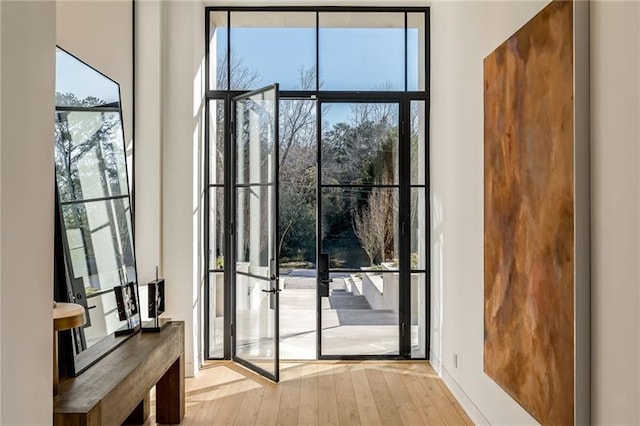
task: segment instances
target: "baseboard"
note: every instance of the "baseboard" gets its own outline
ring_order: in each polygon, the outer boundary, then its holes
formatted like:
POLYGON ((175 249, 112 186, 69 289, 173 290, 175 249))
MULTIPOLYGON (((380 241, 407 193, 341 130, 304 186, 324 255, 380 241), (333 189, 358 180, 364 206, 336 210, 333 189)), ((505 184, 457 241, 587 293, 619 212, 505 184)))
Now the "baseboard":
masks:
POLYGON ((438 375, 439 376, 441 376, 441 371, 442 365, 439 357, 432 351, 430 351, 429 358, 430 363, 433 368, 438 375))
POLYGON ((185 362, 185 377, 194 377, 195 375, 194 363, 192 362, 185 362))
POLYGON ((489 420, 485 417, 477 406, 473 402, 456 381, 448 372, 446 368, 440 363, 440 375, 444 383, 451 392, 465 412, 476 425, 490 425, 489 420))

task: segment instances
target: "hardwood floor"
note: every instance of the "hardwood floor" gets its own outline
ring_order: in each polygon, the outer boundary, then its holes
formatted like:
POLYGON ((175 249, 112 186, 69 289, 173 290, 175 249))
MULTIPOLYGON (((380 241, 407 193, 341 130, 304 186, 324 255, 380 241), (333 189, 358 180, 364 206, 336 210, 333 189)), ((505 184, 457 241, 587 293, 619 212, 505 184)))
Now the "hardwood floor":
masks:
MULTIPOLYGON (((277 385, 231 362, 220 362, 209 365, 194 378, 186 379, 186 413, 182 425, 404 425, 473 425, 471 421, 427 362, 387 362, 311 361, 307 362, 287 362, 281 364, 281 381, 277 385)), ((147 421, 146 426, 156 426, 154 416, 155 408, 152 401, 151 418, 147 421)))

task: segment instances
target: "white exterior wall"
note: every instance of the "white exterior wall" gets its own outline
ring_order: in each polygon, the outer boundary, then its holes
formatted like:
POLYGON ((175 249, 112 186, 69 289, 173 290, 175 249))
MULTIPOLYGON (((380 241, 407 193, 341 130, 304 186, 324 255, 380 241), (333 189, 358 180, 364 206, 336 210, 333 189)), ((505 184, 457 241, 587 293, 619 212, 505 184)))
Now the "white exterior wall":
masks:
POLYGON ((55 3, 44 1, 1 1, 0 6, 0 62, 1 66, 0 139, 0 254, 0 334, 1 338, 0 359, 0 424, 50 425, 52 421, 52 360, 53 344, 52 308, 53 292, 54 185, 53 125, 54 107, 55 33, 55 3))

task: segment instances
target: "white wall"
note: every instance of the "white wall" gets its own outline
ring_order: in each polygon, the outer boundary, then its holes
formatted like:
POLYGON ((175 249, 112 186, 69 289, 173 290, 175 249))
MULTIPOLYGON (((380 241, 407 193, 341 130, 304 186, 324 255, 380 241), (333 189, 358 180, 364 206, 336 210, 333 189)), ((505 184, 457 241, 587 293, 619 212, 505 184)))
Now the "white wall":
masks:
POLYGON ((535 422, 526 412, 483 372, 483 104, 483 59, 543 7, 546 2, 488 2, 433 2, 431 10, 431 137, 431 194, 434 217, 432 228, 433 300, 441 314, 434 325, 440 331, 432 343, 432 358, 440 358, 443 375, 453 387, 457 384, 464 393, 456 396, 469 398, 482 413, 472 412, 475 421, 496 424, 525 424, 535 422), (453 367, 453 353, 458 355, 458 368, 453 367))
MULTIPOLYGON (((135 233, 136 255, 139 283, 146 283, 155 278, 155 267, 159 266, 160 276, 164 273, 162 262, 162 102, 163 95, 162 46, 162 18, 163 8, 161 3, 153 1, 138 1, 135 3, 136 47, 135 69, 136 99, 135 109, 136 125, 134 138, 136 142, 135 169, 136 201, 135 233)), ((141 299, 146 299, 146 290, 140 287, 141 299)))
POLYGON ((193 375, 198 369, 198 355, 200 351, 199 314, 200 291, 202 283, 202 261, 200 257, 202 232, 201 223, 202 194, 201 181, 202 153, 202 123, 204 86, 204 7, 198 2, 167 1, 162 3, 163 33, 162 154, 162 261, 166 284, 167 316, 185 321, 185 349, 186 355, 185 370, 188 375, 193 375))
POLYGON ((0 250, 0 327, 1 345, 0 365, 1 413, 0 424, 17 424, 50 425, 52 421, 52 306, 53 291, 54 177, 53 136, 55 48, 55 3, 44 1, 14 2, 4 1, 0 3, 1 17, 1 79, 0 188, 1 219, 0 250))
MULTIPOLYGON (((436 316, 432 356, 442 363, 442 376, 477 421, 498 424, 529 424, 535 421, 483 372, 483 58, 540 10, 547 2, 487 2, 435 2, 431 8, 432 56, 431 148, 433 292, 436 316), (453 352, 458 353, 458 368, 453 367, 453 352)), ((639 216, 640 191, 637 170, 640 164, 639 139, 639 35, 640 15, 638 2, 597 2, 591 6, 592 38, 591 77, 592 137, 592 419, 595 424, 639 424, 640 376, 639 366, 640 324, 638 314, 640 307, 639 277, 640 241, 639 216)))
POLYGON ((592 131, 592 326, 592 394, 593 419, 596 424, 640 424, 640 337, 640 274, 638 269, 640 249, 639 169, 640 113, 639 103, 640 47, 640 4, 636 2, 598 2, 591 5, 592 82, 591 87, 592 131))

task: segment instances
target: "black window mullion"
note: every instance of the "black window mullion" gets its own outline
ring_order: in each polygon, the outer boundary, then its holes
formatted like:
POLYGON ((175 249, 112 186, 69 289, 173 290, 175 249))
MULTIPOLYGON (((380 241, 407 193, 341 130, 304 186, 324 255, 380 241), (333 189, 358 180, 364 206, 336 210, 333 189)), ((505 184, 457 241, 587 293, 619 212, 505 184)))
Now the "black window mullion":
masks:
MULTIPOLYGON (((231 131, 231 122, 235 112, 231 110, 233 105, 231 95, 227 95, 225 99, 224 113, 224 123, 225 128, 224 137, 224 156, 225 160, 224 175, 224 225, 225 229, 224 238, 224 328, 224 359, 230 359, 232 355, 232 346, 233 342, 231 336, 232 319, 235 315, 235 307, 232 306, 233 294, 234 290, 232 285, 234 277, 232 275, 235 269, 232 265, 235 265, 235 253, 233 253, 233 245, 235 216, 232 217, 235 207, 235 195, 233 171, 235 168, 233 135, 231 131)), ((230 27, 229 29, 229 40, 230 38, 230 27)))
MULTIPOLYGON (((425 25, 425 71, 424 92, 430 94, 430 42, 430 9, 427 9, 424 14, 425 25)), ((429 109, 430 101, 427 101, 427 112, 429 109)), ((427 126, 428 129, 428 123, 427 126)))
POLYGON ((426 274, 425 305, 426 309, 425 316, 425 350, 425 358, 430 359, 431 314, 431 258, 429 249, 430 245, 431 233, 430 182, 430 134, 429 130, 430 124, 430 44, 430 9, 427 9, 424 14, 425 24, 425 75, 424 88, 427 95, 425 102, 425 160, 425 176, 426 192, 425 196, 426 224, 425 249, 426 257, 425 262, 426 274))
POLYGON ((411 355, 411 284, 410 270, 411 266, 410 207, 411 152, 410 111, 410 101, 405 100, 400 106, 399 123, 400 133, 399 149, 400 187, 399 203, 401 207, 399 213, 400 228, 399 257, 400 261, 399 268, 399 280, 400 284, 399 293, 399 300, 400 348, 400 355, 408 359, 411 355))
POLYGON ((408 33, 408 14, 406 11, 404 14, 404 91, 406 92, 408 89, 408 33))
MULTIPOLYGON (((210 179, 210 151, 211 137, 209 129, 210 125, 210 100, 205 100, 204 115, 204 176, 205 189, 204 198, 205 213, 204 216, 204 232, 205 236, 203 243, 205 257, 204 261, 206 274, 205 273, 204 310, 204 358, 209 360, 210 356, 210 323, 211 319, 210 300, 210 290, 211 286, 210 271, 210 260, 211 254, 210 241, 211 237, 210 208, 210 194, 211 190, 210 179)), ((205 13, 205 36, 206 40, 205 45, 205 88, 208 92, 210 77, 209 71, 210 23, 210 13, 205 13)))
POLYGON ((227 9, 227 53, 226 51, 227 59, 227 90, 230 91, 232 87, 231 84, 231 46, 230 48, 231 42, 231 11, 227 9))
POLYGON ((320 90, 320 78, 319 74, 320 68, 320 61, 319 56, 320 58, 319 49, 319 11, 316 11, 316 82, 315 86, 317 92, 320 90))
MULTIPOLYGON (((317 171, 316 178, 316 265, 320 261, 322 250, 322 193, 321 181, 322 171, 322 108, 323 104, 322 100, 318 100, 316 108, 316 167, 317 171)), ((316 359, 321 359, 322 355, 322 325, 320 287, 321 289, 320 276, 316 269, 316 349, 316 359)), ((327 263, 327 269, 330 270, 330 265, 327 263)))

